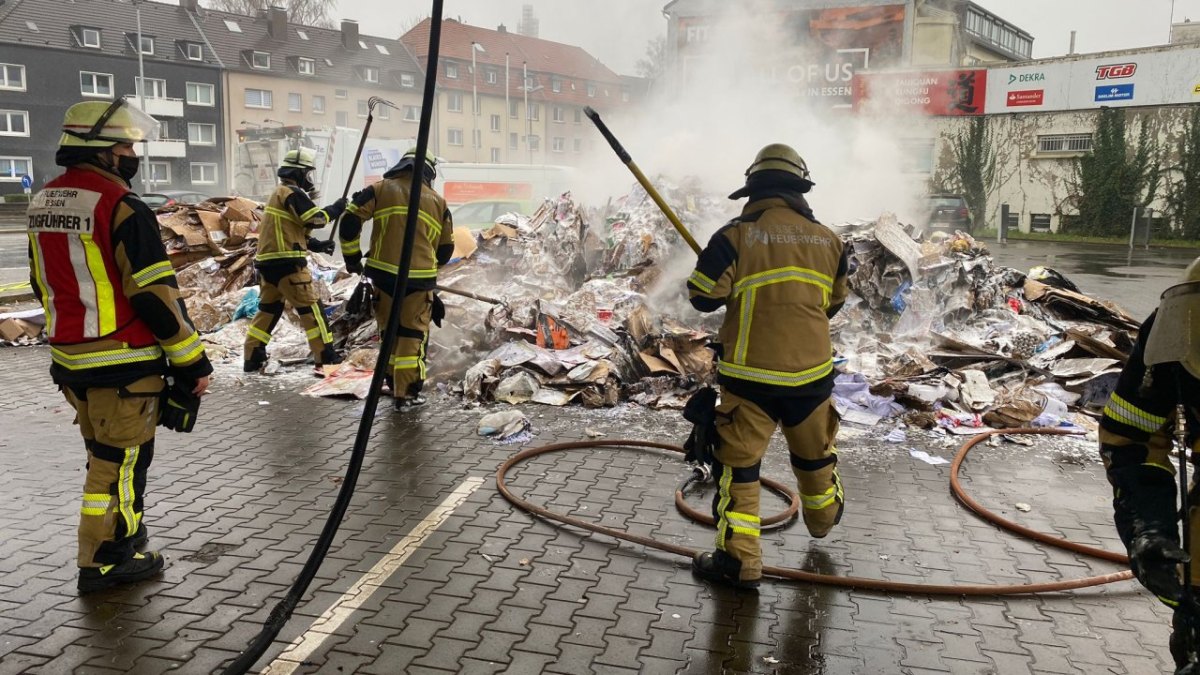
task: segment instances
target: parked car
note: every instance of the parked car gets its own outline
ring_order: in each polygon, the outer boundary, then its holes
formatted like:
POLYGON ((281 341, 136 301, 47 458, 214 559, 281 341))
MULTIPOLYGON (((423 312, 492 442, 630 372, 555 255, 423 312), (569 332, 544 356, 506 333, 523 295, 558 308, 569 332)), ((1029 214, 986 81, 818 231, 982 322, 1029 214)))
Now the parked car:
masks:
POLYGON ((969 232, 972 226, 970 209, 966 199, 962 195, 942 194, 938 195, 931 195, 928 199, 929 213, 928 226, 930 230, 935 231, 939 230, 952 232, 958 230, 969 232))
POLYGON ((484 200, 464 203, 451 208, 452 221, 456 227, 465 227, 474 232, 491 228, 496 219, 510 212, 514 212, 528 215, 530 211, 530 203, 518 200, 484 200))
POLYGON ((190 191, 162 191, 164 192, 147 193, 142 196, 142 201, 153 209, 156 209, 177 204, 197 204, 208 200, 210 197, 201 193, 190 191))

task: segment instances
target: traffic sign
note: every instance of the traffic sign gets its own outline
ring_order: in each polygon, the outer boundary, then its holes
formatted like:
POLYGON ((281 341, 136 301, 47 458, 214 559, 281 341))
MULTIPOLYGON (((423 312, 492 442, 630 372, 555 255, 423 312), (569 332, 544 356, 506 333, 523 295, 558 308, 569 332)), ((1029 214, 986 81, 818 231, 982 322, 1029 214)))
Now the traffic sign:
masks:
POLYGON ((26 174, 21 177, 21 184, 23 188, 28 189, 32 187, 33 181, 32 177, 26 174))

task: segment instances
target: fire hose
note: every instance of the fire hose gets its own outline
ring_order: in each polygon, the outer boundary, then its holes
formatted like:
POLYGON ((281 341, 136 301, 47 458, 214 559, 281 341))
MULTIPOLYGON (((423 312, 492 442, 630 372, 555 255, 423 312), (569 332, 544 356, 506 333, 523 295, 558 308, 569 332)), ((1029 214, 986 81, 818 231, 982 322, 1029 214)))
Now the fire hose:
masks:
MULTIPOLYGON (((999 596, 1058 592, 1098 586, 1133 579, 1130 571, 1051 582, 1022 584, 936 584, 897 582, 881 579, 823 574, 792 568, 763 566, 763 574, 769 577, 862 590, 945 596, 999 596)), ((684 454, 684 450, 676 445, 638 440, 606 440, 556 443, 527 449, 508 458, 496 471, 496 485, 501 494, 516 507, 539 517, 591 532, 689 558, 694 557, 699 551, 687 547, 598 525, 536 505, 513 493, 506 481, 508 472, 519 464, 540 455, 576 449, 615 448, 642 448, 684 454)), ((1115 563, 1128 564, 1126 555, 1081 544, 1027 528, 993 513, 967 494, 958 477, 964 461, 975 445, 994 435, 1069 435, 1067 430, 1021 428, 988 431, 973 437, 959 449, 950 467, 950 490, 956 499, 974 513, 1001 528, 1050 546, 1115 563)), ((787 511, 764 519, 764 525, 779 523, 790 519, 796 513, 798 496, 777 482, 764 479, 763 483, 770 489, 787 495, 792 501, 787 511)), ((675 502, 680 511, 692 519, 711 524, 713 519, 685 504, 682 487, 675 492, 675 502)))

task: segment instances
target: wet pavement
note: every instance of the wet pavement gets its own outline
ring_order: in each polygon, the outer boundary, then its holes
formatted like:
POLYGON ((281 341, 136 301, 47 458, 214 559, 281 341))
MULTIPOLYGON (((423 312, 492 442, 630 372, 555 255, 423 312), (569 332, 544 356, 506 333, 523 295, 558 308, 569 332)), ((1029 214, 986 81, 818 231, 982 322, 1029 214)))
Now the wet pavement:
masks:
MULTIPOLYGON (((439 396, 412 416, 380 413, 354 502, 310 592, 259 667, 271 662, 275 673, 906 673, 1155 673, 1167 671, 1168 611, 1130 582, 1081 591, 1026 597, 934 597, 844 590, 796 583, 767 582, 756 599, 694 580, 685 559, 544 522, 509 505, 496 491, 493 475, 500 463, 523 446, 500 446, 475 434, 481 412, 439 396), (293 640, 304 648, 281 657, 293 640)), ((150 478, 147 514, 152 546, 166 552, 169 566, 160 580, 81 599, 75 593, 74 549, 84 454, 68 408, 48 379, 45 348, 1 349, 0 466, 9 507, 0 517, 0 673, 211 673, 247 645, 300 569, 338 491, 362 403, 305 398, 297 393, 310 379, 301 375, 244 377, 221 370, 192 435, 160 434, 150 478)), ((911 447, 948 459, 962 440, 911 432, 904 444, 881 441, 885 430, 845 426, 838 441, 848 503, 845 518, 828 538, 816 542, 797 523, 763 534, 766 563, 820 571, 928 583, 1032 583, 1118 571, 1120 567, 1015 538, 966 513, 948 493, 948 465, 930 465, 909 455, 911 447)), ((607 448, 544 455, 516 468, 509 483, 516 492, 559 511, 677 544, 709 549, 713 532, 678 515, 670 495, 686 474, 675 455, 607 448)), ((1110 493, 1090 441, 1038 438, 1032 448, 1004 442, 978 448, 964 470, 966 487, 983 504, 1027 526, 1107 549, 1119 548, 1109 514, 1110 493)), ((538 444, 587 438, 588 432, 677 443, 685 434, 678 414, 625 407, 604 411, 529 407, 538 444)), ((786 454, 776 441, 763 474, 791 483, 786 454)), ((783 507, 776 497, 764 497, 764 512, 783 507)))

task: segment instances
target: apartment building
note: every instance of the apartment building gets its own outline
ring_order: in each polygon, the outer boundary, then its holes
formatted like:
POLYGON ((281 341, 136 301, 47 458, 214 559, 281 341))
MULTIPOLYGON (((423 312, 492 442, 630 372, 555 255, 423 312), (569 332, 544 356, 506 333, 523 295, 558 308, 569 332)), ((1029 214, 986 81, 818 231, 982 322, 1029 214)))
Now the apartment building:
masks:
POLYGON ((134 187, 141 191, 187 189, 210 194, 223 192, 226 182, 222 169, 226 136, 222 113, 224 104, 220 65, 199 30, 179 6, 148 2, 135 5, 114 0, 6 0, 0 4, 0 195, 22 191, 21 176, 30 175, 35 191, 62 171, 54 162, 64 111, 81 100, 110 101, 123 94, 161 122, 160 140, 137 146, 144 163, 134 187))

